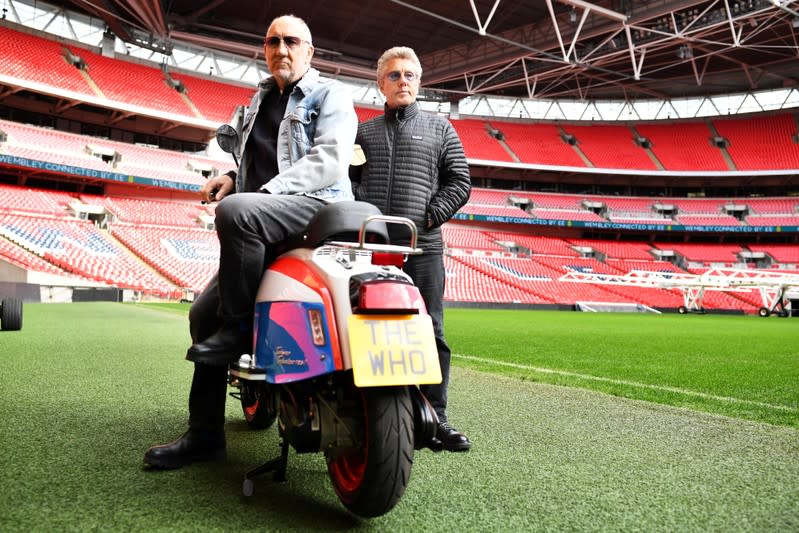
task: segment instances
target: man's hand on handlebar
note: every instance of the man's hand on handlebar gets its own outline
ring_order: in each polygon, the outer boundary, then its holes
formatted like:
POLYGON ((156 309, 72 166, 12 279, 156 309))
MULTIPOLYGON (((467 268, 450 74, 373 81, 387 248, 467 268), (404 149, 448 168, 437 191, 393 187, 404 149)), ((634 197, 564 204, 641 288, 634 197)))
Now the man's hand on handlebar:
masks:
POLYGON ((233 179, 229 175, 226 174, 214 177, 209 179, 205 182, 200 190, 200 193, 203 203, 210 203, 214 201, 219 201, 227 195, 234 187, 233 179))

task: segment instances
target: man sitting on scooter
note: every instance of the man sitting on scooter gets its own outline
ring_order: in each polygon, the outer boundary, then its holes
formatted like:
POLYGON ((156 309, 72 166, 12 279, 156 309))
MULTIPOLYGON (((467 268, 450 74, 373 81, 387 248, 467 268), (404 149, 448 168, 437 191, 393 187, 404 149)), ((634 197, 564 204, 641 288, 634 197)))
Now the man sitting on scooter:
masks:
POLYGON ((340 82, 322 77, 310 65, 314 50, 310 29, 302 19, 288 15, 273 19, 265 35, 264 52, 271 76, 261 81, 243 119, 239 146, 240 160, 238 171, 209 179, 199 192, 205 202, 219 201, 215 222, 220 244, 220 261, 218 274, 192 305, 189 316, 192 342, 186 357, 195 364, 189 399, 189 430, 174 442, 149 448, 144 457, 145 464, 162 469, 179 468, 196 461, 223 459, 226 454, 224 419, 228 364, 251 350, 253 312, 256 293, 266 266, 275 259, 278 244, 303 230, 316 211, 327 203, 353 199, 347 169, 352 158, 357 119, 350 94, 340 82))

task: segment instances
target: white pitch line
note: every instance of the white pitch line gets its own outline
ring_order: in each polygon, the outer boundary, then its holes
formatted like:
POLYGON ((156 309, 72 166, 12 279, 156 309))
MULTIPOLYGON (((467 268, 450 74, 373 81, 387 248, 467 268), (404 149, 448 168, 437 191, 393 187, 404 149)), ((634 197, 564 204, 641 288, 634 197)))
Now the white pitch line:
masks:
POLYGON ((451 354, 455 357, 490 364, 549 374, 558 375, 608 383, 675 393, 707 399, 731 403, 743 404, 792 412, 799 412, 799 408, 789 406, 772 404, 730 397, 718 396, 690 390, 673 387, 634 382, 597 376, 520 364, 461 354, 451 354))

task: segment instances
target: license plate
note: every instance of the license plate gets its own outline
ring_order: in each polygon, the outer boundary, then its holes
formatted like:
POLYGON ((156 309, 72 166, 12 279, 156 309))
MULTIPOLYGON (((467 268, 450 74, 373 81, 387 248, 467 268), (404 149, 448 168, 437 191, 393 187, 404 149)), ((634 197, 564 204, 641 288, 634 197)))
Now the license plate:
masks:
POLYGON ((361 387, 441 383, 442 379, 432 321, 428 315, 350 315, 348 322, 350 349, 355 386, 361 387))

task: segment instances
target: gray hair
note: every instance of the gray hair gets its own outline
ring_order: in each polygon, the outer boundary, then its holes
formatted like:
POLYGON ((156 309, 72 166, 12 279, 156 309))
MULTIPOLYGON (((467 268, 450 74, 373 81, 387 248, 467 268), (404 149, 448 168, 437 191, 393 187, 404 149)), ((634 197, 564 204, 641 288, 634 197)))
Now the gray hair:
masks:
POLYGON ((270 23, 267 29, 267 33, 272 26, 279 20, 284 19, 291 19, 302 27, 306 33, 306 35, 297 36, 308 41, 312 47, 312 34, 310 29, 306 22, 303 19, 292 14, 286 14, 274 18, 270 23))
POLYGON ((397 46, 387 50, 379 57, 377 64, 376 78, 379 82, 383 77, 387 68, 387 63, 393 59, 404 59, 409 60, 415 64, 416 72, 420 80, 422 75, 422 68, 419 60, 414 50, 409 47, 397 46))

